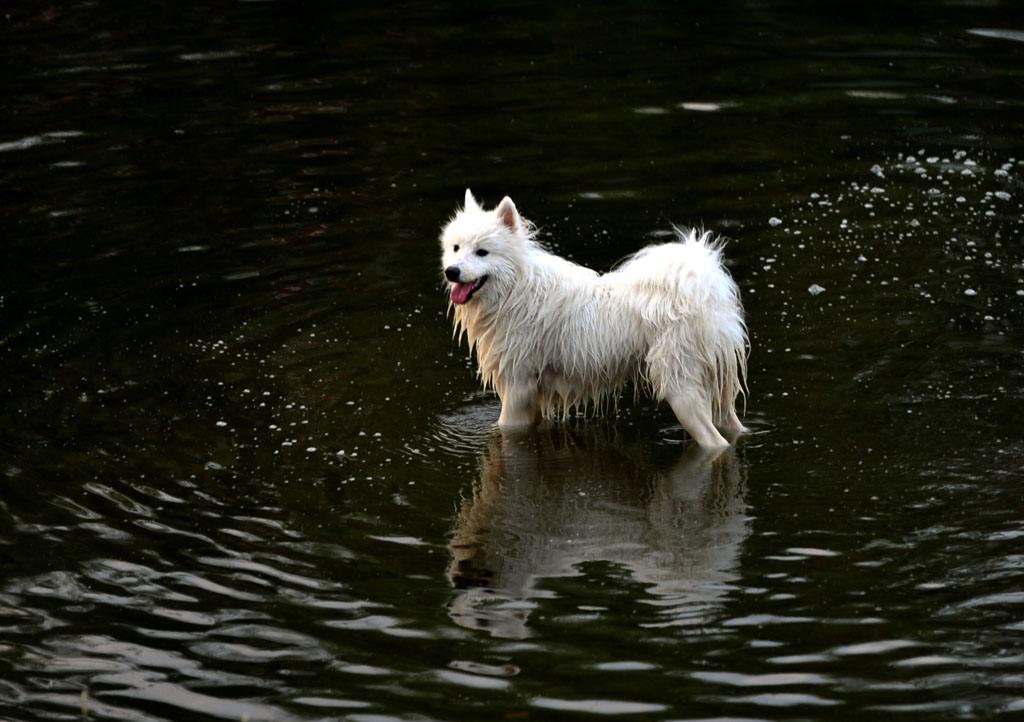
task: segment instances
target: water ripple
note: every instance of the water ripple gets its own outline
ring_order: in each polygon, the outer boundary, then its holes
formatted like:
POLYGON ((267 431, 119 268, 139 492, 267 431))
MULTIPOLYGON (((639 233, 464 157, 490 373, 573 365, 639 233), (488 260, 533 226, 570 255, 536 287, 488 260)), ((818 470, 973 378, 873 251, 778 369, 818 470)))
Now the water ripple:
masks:
POLYGON ((486 445, 487 439, 495 433, 495 426, 501 406, 491 394, 480 393, 470 402, 465 403, 446 413, 434 415, 431 419, 431 426, 423 437, 406 446, 405 450, 408 454, 430 458, 438 452, 459 458, 474 458, 478 455, 480 448, 486 445))
POLYGON ((555 710, 561 712, 588 713, 602 715, 624 715, 647 714, 664 711, 668 708, 664 704, 604 699, 583 699, 575 700, 546 697, 537 697, 531 700, 531 705, 537 708, 555 710))
POLYGON ((744 674, 728 672, 694 672, 692 677, 699 680, 741 687, 762 687, 833 684, 834 680, 829 677, 813 673, 795 673, 744 674))

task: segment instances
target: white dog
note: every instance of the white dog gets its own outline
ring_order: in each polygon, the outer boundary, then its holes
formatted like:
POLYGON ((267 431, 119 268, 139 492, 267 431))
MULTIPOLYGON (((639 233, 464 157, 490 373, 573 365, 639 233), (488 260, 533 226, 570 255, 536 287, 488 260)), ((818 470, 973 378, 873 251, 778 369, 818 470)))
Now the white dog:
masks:
POLYGON ((648 385, 656 399, 667 400, 683 428, 706 450, 725 448, 745 430, 735 412, 736 397, 745 391, 747 338, 738 288, 722 264, 720 245, 710 234, 677 230, 678 242, 648 246, 604 276, 548 252, 536 242, 534 226, 520 216, 512 200, 506 196, 494 211, 485 211, 467 189, 464 206, 444 228, 441 237, 444 275, 449 284, 456 333, 467 336, 471 351, 475 349, 482 381, 496 391, 503 403, 498 423, 503 428, 530 425, 577 407, 600 406, 631 380, 648 385))

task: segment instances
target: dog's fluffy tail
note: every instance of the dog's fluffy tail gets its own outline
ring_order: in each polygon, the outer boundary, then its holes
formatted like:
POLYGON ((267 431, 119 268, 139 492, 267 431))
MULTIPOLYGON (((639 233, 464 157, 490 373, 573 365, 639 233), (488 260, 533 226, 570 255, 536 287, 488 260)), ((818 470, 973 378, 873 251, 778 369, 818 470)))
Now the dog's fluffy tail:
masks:
POLYGON ((726 423, 734 407, 736 397, 746 393, 747 336, 739 290, 723 264, 721 249, 723 244, 710 233, 676 228, 678 242, 650 246, 638 252, 616 270, 635 303, 639 303, 651 345, 646 360, 648 379, 657 398, 670 399, 684 389, 701 388, 705 395, 701 402, 710 403, 715 424, 726 423))

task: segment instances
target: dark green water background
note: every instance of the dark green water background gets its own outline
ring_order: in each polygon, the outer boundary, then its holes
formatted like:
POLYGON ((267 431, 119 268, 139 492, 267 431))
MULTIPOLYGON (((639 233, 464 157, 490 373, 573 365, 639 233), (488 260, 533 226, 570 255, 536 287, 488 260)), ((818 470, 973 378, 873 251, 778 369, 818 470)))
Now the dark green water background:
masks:
POLYGON ((0 16, 0 373, 0 718, 7 720, 571 720, 575 719, 948 720, 1011 718, 1024 711, 1024 220, 1024 10, 1009 2, 786 3, 365 4, 213 1, 209 3, 12 2, 0 16), (469 186, 490 206, 509 193, 557 252, 602 269, 678 224, 701 224, 732 239, 726 252, 744 297, 752 339, 747 423, 754 431, 713 466, 698 464, 668 408, 626 396, 617 415, 511 439, 496 434, 497 400, 480 391, 465 350, 451 340, 436 235, 469 186))

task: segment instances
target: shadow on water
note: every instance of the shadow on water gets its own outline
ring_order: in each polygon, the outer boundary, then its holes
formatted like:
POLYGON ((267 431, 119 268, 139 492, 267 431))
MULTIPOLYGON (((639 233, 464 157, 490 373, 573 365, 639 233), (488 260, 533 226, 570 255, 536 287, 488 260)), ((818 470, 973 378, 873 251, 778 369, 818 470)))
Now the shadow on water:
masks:
POLYGON ((537 599, 549 594, 542 589, 544 578, 580 575, 581 565, 600 561, 623 568, 655 598, 651 603, 663 607, 664 627, 704 623, 710 610, 730 590, 743 541, 749 533, 742 468, 732 448, 711 461, 697 446, 689 446, 672 466, 665 469, 646 458, 643 451, 605 438, 601 431, 553 428, 522 434, 491 433, 480 455, 480 474, 470 498, 462 500, 450 543, 452 558, 449 574, 456 591, 448 607, 453 622, 464 627, 485 630, 497 638, 529 637, 529 617, 537 599))

